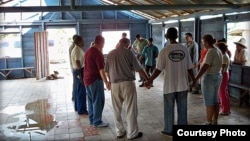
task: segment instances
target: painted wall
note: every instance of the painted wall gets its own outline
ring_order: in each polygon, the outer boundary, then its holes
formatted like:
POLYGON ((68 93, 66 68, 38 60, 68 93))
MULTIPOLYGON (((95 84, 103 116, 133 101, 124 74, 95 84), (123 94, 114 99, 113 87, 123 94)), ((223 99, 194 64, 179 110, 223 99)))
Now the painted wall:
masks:
MULTIPOLYGON (((85 11, 81 12, 79 11, 77 12, 55 12, 47 13, 49 12, 39 13, 40 12, 34 13, 4 13, 6 14, 0 13, 1 20, 4 21, 12 20, 7 17, 15 17, 16 21, 21 20, 17 18, 23 17, 27 18, 25 22, 16 22, 16 25, 2 24, 0 26, 0 31, 4 31, 9 28, 10 29, 14 29, 22 33, 22 38, 21 36, 22 44, 22 58, 10 59, 0 58, 1 66, 0 64, 0 69, 11 67, 30 67, 28 66, 36 67, 35 61, 34 40, 34 32, 43 31, 50 28, 60 28, 64 26, 76 28, 76 33, 83 37, 85 41, 85 45, 84 50, 85 50, 89 47, 90 43, 94 40, 96 35, 100 35, 103 30, 130 30, 131 35, 130 36, 133 42, 134 38, 138 33, 147 38, 149 33, 147 21, 142 18, 136 18, 126 13, 114 11, 85 11)), ((14 71, 9 75, 8 79, 25 78, 31 76, 23 70, 17 70, 19 71, 14 71)), ((45 5, 63 5, 70 5, 70 1, 66 0, 59 1, 59 0, 52 1, 48 0, 44 0, 43 3, 45 5)), ((101 4, 95 0, 81 0, 79 1, 75 1, 75 5, 101 4)), ((29 0, 22 2, 22 5, 28 4, 29 0)), ((0 75, 0 80, 5 78, 0 75)), ((65 35, 71 37, 74 35, 65 35)), ((112 40, 112 36, 110 39, 105 40, 112 40)))
MULTIPOLYGON (((219 39, 223 38, 224 36, 226 39, 227 31, 225 27, 227 24, 227 22, 237 22, 246 21, 250 19, 250 15, 248 12, 247 14, 233 15, 227 15, 227 16, 223 18, 223 17, 216 18, 203 20, 200 21, 200 32, 196 33, 200 35, 200 39, 206 34, 210 34, 214 36, 214 38, 219 39)), ((161 32, 170 27, 178 27, 180 33, 179 34, 179 42, 184 44, 185 42, 185 34, 186 32, 190 32, 194 34, 195 27, 194 21, 190 21, 186 22, 181 22, 166 24, 164 26, 160 24, 161 25, 158 24, 152 25, 152 34, 154 39, 162 39, 162 41, 156 42, 154 43, 158 46, 161 46, 163 42, 164 36, 164 34, 160 34, 161 32)), ((238 88, 232 87, 230 87, 230 95, 237 98, 240 96, 240 92, 238 88)), ((237 80, 242 78, 241 73, 237 72, 237 70, 234 70, 235 73, 231 74, 234 76, 231 76, 231 80, 235 81, 240 81, 242 80, 237 80)), ((250 40, 248 40, 250 29, 248 25, 248 29, 243 32, 242 36, 246 38, 247 42, 247 44, 249 44, 250 40)), ((197 40, 195 39, 198 43, 200 49, 199 50, 201 49, 201 40, 197 40)), ((250 47, 248 46, 248 53, 250 53, 250 47)))
MULTIPOLYGON (((247 14, 233 15, 228 15, 224 18, 222 17, 210 19, 202 20, 200 20, 200 32, 196 34, 200 34, 200 38, 202 38, 203 35, 208 34, 212 34, 216 39, 220 39, 224 37, 226 37, 226 32, 225 26, 227 22, 233 22, 248 21, 246 20, 250 19, 250 13, 245 13, 247 14)), ((161 34, 161 31, 162 32, 166 31, 164 30, 170 27, 177 27, 180 33, 179 34, 179 42, 181 43, 185 43, 185 34, 186 32, 190 32, 194 34, 195 27, 194 21, 180 21, 180 22, 164 24, 165 25, 159 24, 153 24, 151 25, 152 31, 152 35, 155 40, 158 40, 158 41, 154 43, 158 46, 162 46, 162 45, 164 42, 164 34, 161 34), (157 39, 162 39, 162 41, 160 41, 157 39)), ((194 39, 198 42, 199 46, 201 41, 196 39, 194 39)))

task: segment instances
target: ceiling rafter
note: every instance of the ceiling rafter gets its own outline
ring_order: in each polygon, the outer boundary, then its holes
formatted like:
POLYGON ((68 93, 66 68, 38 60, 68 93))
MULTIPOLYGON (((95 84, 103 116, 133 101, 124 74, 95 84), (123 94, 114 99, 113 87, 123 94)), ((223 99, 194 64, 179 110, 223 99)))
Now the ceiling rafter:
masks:
MULTIPOLYGON (((198 4, 192 0, 185 0, 188 2, 192 4, 198 4)), ((191 14, 193 14, 200 11, 202 10, 192 10, 191 14)))
MULTIPOLYGON (((165 0, 163 1, 170 5, 174 5, 175 3, 171 0, 165 0)), ((195 12, 192 10, 182 10, 185 12, 189 14, 191 14, 195 12)))
MULTIPOLYGON (((101 5, 83 5, 81 4, 75 5, 75 0, 71 0, 71 5, 62 5, 60 0, 59 1, 59 6, 15 6, 10 7, 1 5, 1 3, 6 2, 12 2, 12 0, 0 0, 1 9, 0 7, 0 13, 9 12, 7 13, 16 12, 59 12, 82 11, 118 11, 131 12, 131 16, 137 15, 149 20, 153 20, 157 21, 163 19, 169 19, 182 17, 186 17, 192 15, 199 15, 199 13, 205 13, 221 11, 225 10, 236 11, 240 8, 247 9, 244 7, 249 7, 250 3, 245 0, 240 0, 236 1, 230 0, 218 0, 214 1, 196 0, 97 0, 103 4, 101 5)), ((249 9, 245 10, 249 12, 249 9)), ((9 5, 11 4, 6 4, 9 5)))
POLYGON ((221 0, 227 4, 233 4, 233 3, 227 0, 221 0))
MULTIPOLYGON (((132 10, 130 11, 141 16, 148 19, 159 19, 163 17, 156 17, 156 16, 151 14, 148 12, 142 10, 140 11, 136 10, 132 10)), ((122 2, 124 0, 122 0, 119 2, 114 1, 112 0, 107 0, 117 5, 123 5, 122 2)), ((138 4, 133 2, 129 0, 127 0, 125 1, 133 5, 138 5, 138 4)), ((104 0, 103 2, 105 2, 104 0)))
POLYGON ((1 0, 0 3, 0 5, 2 5, 10 2, 14 0, 5 0, 7 1, 1 0))
MULTIPOLYGON (((142 12, 147 14, 148 15, 152 16, 153 17, 157 17, 154 19, 159 19, 163 17, 158 17, 154 15, 149 12, 145 11, 142 11, 142 12)), ((136 3, 129 0, 127 2, 131 4, 136 5, 140 4, 141 3, 136 3)), ((152 11, 157 13, 161 15, 162 15, 162 13, 159 12, 155 10, 152 10, 152 11)), ((165 15, 163 14, 164 16, 167 16, 165 15)), ((144 0, 147 1, 149 0, 144 0)))
MULTIPOLYGON (((173 13, 175 14, 173 15, 177 15, 180 16, 181 14, 175 10, 167 10, 169 11, 173 13)), ((164 2, 165 2, 169 5, 173 5, 174 3, 172 1, 168 0, 164 0, 164 2)), ((184 10, 183 9, 183 11, 184 11, 184 10)))
MULTIPOLYGON (((154 18, 149 16, 142 12, 134 10, 130 10, 130 12, 134 13, 141 16, 142 17, 146 18, 147 19, 154 19, 154 18)), ((113 1, 111 0, 107 0, 110 2, 117 5, 123 5, 118 2, 113 1)), ((109 5, 111 4, 105 1, 101 0, 101 2, 105 3, 105 4, 109 5)), ((125 0, 128 1, 130 0, 125 0)), ((122 1, 121 0, 121 2, 122 2, 122 1)))
MULTIPOLYGON (((164 13, 157 11, 153 11, 162 16, 161 18, 164 17, 168 16, 164 13)), ((180 14, 174 10, 170 10, 171 12, 179 16, 182 15, 180 14)), ((155 5, 157 3, 155 3, 150 0, 144 0, 151 4, 155 5)))
MULTIPOLYGON (((192 0, 186 0, 190 3, 193 4, 198 4, 192 0)), ((211 9, 207 10, 203 10, 204 11, 214 11, 211 9)), ((197 12, 202 11, 202 10, 194 10, 197 12)))

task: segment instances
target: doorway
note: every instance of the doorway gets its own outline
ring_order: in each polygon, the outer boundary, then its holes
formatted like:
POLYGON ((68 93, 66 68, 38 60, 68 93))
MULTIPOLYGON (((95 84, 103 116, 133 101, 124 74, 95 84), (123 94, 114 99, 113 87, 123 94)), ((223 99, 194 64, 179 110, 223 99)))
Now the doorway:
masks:
POLYGON ((128 30, 121 30, 117 31, 102 31, 102 35, 105 39, 105 42, 103 50, 103 54, 106 55, 112 50, 115 49, 116 44, 117 44, 122 37, 122 34, 123 32, 127 34, 127 38, 130 39, 130 31, 128 30))
POLYGON ((76 34, 76 32, 75 28, 53 28, 55 29, 50 28, 52 29, 47 29, 48 35, 48 40, 49 48, 48 46, 49 60, 49 68, 50 74, 54 73, 54 71, 58 71, 59 72, 59 76, 63 76, 72 75, 71 73, 69 59, 69 46, 73 43, 72 36, 76 34))

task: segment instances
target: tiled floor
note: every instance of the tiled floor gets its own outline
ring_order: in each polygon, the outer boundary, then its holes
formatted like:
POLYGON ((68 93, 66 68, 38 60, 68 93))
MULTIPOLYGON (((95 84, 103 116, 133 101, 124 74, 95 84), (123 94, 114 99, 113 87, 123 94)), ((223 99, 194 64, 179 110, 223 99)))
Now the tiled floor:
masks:
MULTIPOLYGON (((126 137, 121 139, 116 139, 113 119, 113 115, 110 95, 110 91, 105 91, 106 101, 103 113, 103 120, 110 123, 110 126, 106 128, 95 128, 88 125, 88 116, 78 116, 73 107, 73 102, 71 101, 72 81, 70 75, 64 74, 63 79, 53 80, 36 80, 33 78, 10 80, 4 80, 0 81, 0 87, 1 91, 0 98, 0 139, 8 141, 31 140, 61 140, 101 141, 112 141, 116 140, 121 141, 126 140, 126 137)), ((145 88, 137 87, 138 95, 138 102, 139 114, 138 118, 140 131, 144 133, 143 137, 135 140, 148 141, 171 141, 172 139, 161 136, 160 132, 163 128, 163 112, 162 87, 162 76, 155 81, 154 86, 149 90, 145 88)), ((250 125, 250 108, 245 105, 238 107, 239 103, 237 99, 231 99, 231 116, 219 116, 219 124, 245 124, 250 125)), ((203 99, 198 97, 201 95, 189 94, 188 97, 188 118, 189 124, 201 124, 205 119, 205 108, 203 104, 203 99)), ((136 82, 138 87, 139 82, 136 82)))

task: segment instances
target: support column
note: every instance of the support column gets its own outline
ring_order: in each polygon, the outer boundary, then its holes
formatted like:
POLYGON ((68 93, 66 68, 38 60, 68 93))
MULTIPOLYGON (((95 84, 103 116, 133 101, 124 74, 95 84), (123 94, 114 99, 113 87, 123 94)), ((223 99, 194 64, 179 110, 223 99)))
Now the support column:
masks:
POLYGON ((198 48, 199 46, 198 51, 199 49, 199 55, 201 51, 201 39, 202 39, 201 35, 202 37, 201 32, 201 22, 199 18, 200 17, 195 17, 194 24, 194 36, 193 34, 194 41, 198 43, 198 48))

